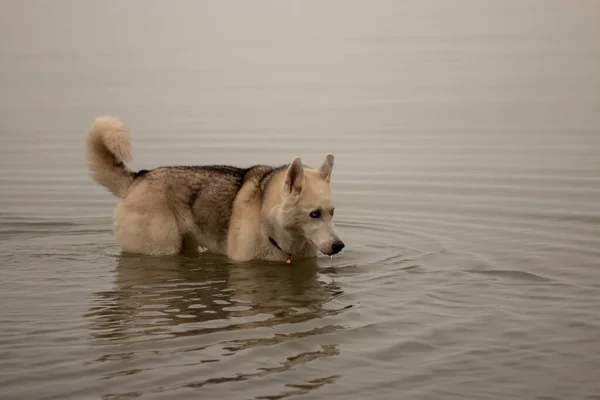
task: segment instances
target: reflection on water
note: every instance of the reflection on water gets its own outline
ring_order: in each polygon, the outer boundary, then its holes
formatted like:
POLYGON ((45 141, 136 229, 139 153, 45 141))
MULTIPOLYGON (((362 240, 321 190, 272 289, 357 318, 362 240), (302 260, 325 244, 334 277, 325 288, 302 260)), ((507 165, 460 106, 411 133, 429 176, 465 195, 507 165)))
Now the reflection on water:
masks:
MULTIPOLYGON (((114 289, 96 293, 85 316, 91 323, 91 334, 101 355, 88 364, 133 361, 137 356, 129 346, 149 346, 149 342, 169 338, 173 340, 189 337, 193 340, 200 337, 221 336, 222 341, 163 349, 167 353, 193 353, 194 361, 179 366, 187 368, 210 366, 213 376, 175 385, 198 389, 206 385, 246 380, 283 372, 296 366, 339 354, 337 344, 321 344, 318 349, 273 357, 278 362, 241 373, 217 366, 223 359, 256 347, 272 346, 316 335, 323 335, 343 328, 339 325, 319 324, 311 329, 275 332, 268 328, 290 324, 299 324, 337 314, 350 306, 335 308, 323 306, 344 293, 333 279, 319 274, 316 260, 297 261, 290 265, 279 263, 233 263, 220 256, 204 253, 195 257, 178 256, 152 257, 125 255, 118 256, 115 271, 114 289), (233 334, 229 339, 221 335, 225 332, 238 330, 255 334, 233 334)), ((309 380, 271 398, 280 398, 304 393, 334 381, 338 374, 309 380)), ((104 375, 102 379, 115 379, 137 374, 152 374, 155 368, 132 368, 123 366, 104 375)), ((173 385, 151 387, 153 393, 174 389, 173 385)), ((116 398, 133 393, 112 391, 106 398, 116 398)))
POLYGON ((301 322, 337 312, 323 309, 323 304, 342 292, 333 279, 328 285, 318 280, 318 265, 314 260, 298 261, 291 265, 251 263, 234 264, 219 256, 204 253, 198 258, 175 256, 154 258, 125 255, 119 257, 115 273, 115 290, 96 293, 95 298, 86 317, 91 319, 94 338, 105 340, 151 339, 155 336, 181 336, 203 334, 225 330, 246 329, 301 322))

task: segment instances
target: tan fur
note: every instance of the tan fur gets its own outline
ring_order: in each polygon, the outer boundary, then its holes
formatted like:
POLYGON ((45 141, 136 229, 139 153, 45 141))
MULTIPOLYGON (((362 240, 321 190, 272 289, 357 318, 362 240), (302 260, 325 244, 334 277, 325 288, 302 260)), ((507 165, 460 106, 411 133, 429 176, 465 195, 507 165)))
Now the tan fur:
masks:
POLYGON ((116 239, 124 252, 154 255, 175 254, 188 249, 196 250, 200 246, 212 252, 223 254, 234 260, 285 260, 290 254, 295 258, 315 257, 318 251, 327 254, 337 253, 344 246, 337 234, 333 220, 333 203, 330 188, 330 180, 334 159, 329 153, 319 169, 305 168, 298 157, 286 168, 275 168, 267 166, 256 166, 245 169, 227 166, 161 167, 151 171, 132 172, 123 164, 132 159, 128 130, 124 123, 114 117, 100 117, 94 123, 88 136, 87 156, 94 179, 122 199, 116 207, 113 216, 116 239), (268 238, 275 240, 275 246, 268 238))
POLYGON ((103 116, 97 118, 94 122, 88 136, 86 153, 89 167, 95 180, 106 187, 114 194, 118 197, 123 197, 132 180, 130 171, 126 167, 124 163, 131 161, 131 148, 128 130, 124 123, 115 117, 107 116, 103 116))

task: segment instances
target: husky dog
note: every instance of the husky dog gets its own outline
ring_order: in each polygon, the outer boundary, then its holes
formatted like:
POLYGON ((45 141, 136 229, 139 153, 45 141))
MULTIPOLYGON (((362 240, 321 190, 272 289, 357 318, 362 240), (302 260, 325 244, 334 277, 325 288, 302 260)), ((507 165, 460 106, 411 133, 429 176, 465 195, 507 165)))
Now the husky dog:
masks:
POLYGON ((93 178, 121 199, 114 210, 114 233, 123 252, 153 255, 174 254, 203 247, 212 252, 223 254, 234 260, 245 261, 255 259, 289 261, 293 258, 315 257, 318 251, 330 256, 341 251, 345 245, 337 234, 333 220, 334 207, 330 187, 330 179, 335 157, 329 153, 319 169, 310 169, 303 166, 300 158, 295 158, 290 164, 277 167, 258 165, 247 168, 220 165, 206 166, 169 166, 133 172, 124 164, 132 159, 128 127, 120 120, 111 116, 101 116, 94 121, 87 139, 87 158, 93 178))

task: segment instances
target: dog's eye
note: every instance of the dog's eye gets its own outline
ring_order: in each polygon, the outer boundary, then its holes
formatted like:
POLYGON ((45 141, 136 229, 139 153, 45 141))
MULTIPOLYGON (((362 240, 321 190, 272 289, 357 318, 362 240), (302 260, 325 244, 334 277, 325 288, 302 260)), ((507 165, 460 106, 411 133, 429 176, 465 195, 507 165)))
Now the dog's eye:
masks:
POLYGON ((312 211, 309 215, 310 217, 314 219, 322 217, 321 216, 321 212, 317 210, 316 211, 312 211))
POLYGON ((330 213, 333 217, 334 213, 334 209, 331 209, 330 213))

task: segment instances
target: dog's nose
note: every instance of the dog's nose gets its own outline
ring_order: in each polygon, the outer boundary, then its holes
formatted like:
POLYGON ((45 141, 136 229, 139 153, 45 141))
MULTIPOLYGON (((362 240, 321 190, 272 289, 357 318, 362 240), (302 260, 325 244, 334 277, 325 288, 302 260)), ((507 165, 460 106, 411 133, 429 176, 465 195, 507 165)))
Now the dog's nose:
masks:
POLYGON ((345 246, 345 244, 341 241, 337 241, 332 244, 332 255, 335 254, 339 253, 345 246))

